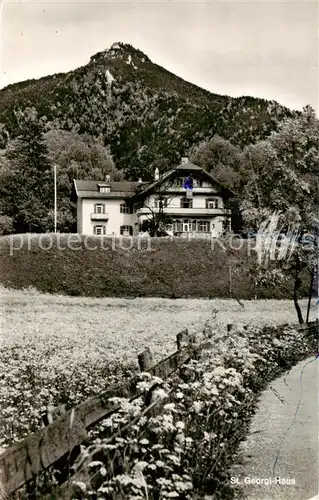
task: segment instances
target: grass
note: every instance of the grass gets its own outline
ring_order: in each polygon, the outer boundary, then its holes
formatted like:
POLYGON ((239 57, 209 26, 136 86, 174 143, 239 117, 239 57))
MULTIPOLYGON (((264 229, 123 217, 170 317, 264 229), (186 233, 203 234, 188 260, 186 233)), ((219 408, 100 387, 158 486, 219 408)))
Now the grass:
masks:
MULTIPOLYGON (((0 391, 0 402, 2 409, 2 436, 0 440, 0 447, 20 439, 38 428, 41 423, 41 412, 45 406, 66 404, 71 406, 105 389, 107 385, 124 376, 129 375, 138 368, 137 355, 146 347, 150 347, 155 363, 176 350, 176 333, 187 327, 191 333, 202 331, 207 320, 212 317, 212 310, 218 309, 217 318, 213 322, 220 331, 226 331, 226 323, 242 323, 254 325, 297 322, 292 302, 270 300, 244 301, 242 306, 235 300, 209 300, 189 299, 137 298, 133 300, 121 298, 93 298, 71 297, 42 294, 33 290, 20 291, 0 288, 2 321, 0 360, 0 373, 2 380, 0 391)), ((306 308, 306 301, 302 301, 302 307, 306 308)))
MULTIPOLYGON (((210 322, 197 340, 211 339, 211 343, 198 358, 187 365, 187 369, 175 374, 157 387, 157 398, 164 398, 156 411, 148 413, 148 418, 144 415, 146 400, 142 397, 130 402, 124 398, 118 400, 120 409, 96 425, 90 432, 74 465, 75 470, 87 458, 85 470, 76 483, 77 492, 72 498, 94 499, 115 498, 136 498, 163 499, 176 498, 187 500, 203 498, 204 493, 210 494, 206 500, 233 500, 235 490, 231 487, 230 470, 237 458, 238 445, 247 435, 261 392, 269 382, 298 362, 313 353, 316 347, 316 339, 290 327, 274 328, 255 326, 234 328, 231 335, 225 336, 220 326, 216 330, 214 322, 210 322), (121 435, 113 436, 124 426, 121 435), (141 418, 135 419, 138 414, 141 418)), ((49 482, 37 481, 32 489, 49 493, 53 481, 49 482)), ((146 391, 157 379, 141 373, 142 385, 146 391)), ((52 470, 53 476, 58 476, 60 472, 52 470)), ((60 497, 56 491, 53 496, 60 497)))
MULTIPOLYGON (((114 240, 110 238, 88 237, 73 234, 65 235, 55 235, 49 234, 37 235, 25 234, 0 238, 0 283, 7 287, 19 289, 33 287, 43 292, 76 296, 99 297, 152 297, 185 298, 189 297, 226 298, 252 299, 255 295, 254 280, 251 271, 256 259, 256 253, 253 249, 253 241, 239 241, 241 248, 231 248, 219 239, 212 248, 212 241, 157 238, 150 240, 149 247, 145 239, 140 248, 137 240, 114 240)), ((258 298, 277 299, 291 298, 293 286, 291 280, 286 286, 264 287, 258 291, 258 298)), ((306 297, 309 287, 309 278, 305 277, 302 295, 306 297)))

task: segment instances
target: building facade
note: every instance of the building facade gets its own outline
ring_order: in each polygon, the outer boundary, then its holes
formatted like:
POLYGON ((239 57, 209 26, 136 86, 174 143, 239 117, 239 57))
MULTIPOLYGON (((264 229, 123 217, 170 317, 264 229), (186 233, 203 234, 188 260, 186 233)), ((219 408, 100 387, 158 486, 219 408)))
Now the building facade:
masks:
POLYGON ((225 229, 230 227, 230 211, 225 208, 225 203, 234 193, 224 187, 209 173, 184 158, 179 166, 161 176, 156 172, 154 182, 113 182, 108 179, 102 182, 74 180, 74 189, 77 205, 77 232, 86 235, 127 236, 138 234, 146 221, 165 219, 165 228, 169 234, 180 236, 214 237, 220 235, 225 229))

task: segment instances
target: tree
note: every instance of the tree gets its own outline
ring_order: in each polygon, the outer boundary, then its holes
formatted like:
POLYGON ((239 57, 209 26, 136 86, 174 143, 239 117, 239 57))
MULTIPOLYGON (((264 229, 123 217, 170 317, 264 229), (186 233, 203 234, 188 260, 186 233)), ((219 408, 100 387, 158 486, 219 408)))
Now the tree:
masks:
POLYGON ((5 215, 1 215, 0 213, 0 236, 10 234, 13 232, 13 221, 12 217, 9 217, 5 215))
POLYGON ((193 150, 190 155, 191 161, 209 172, 213 175, 226 187, 236 191, 240 189, 241 183, 242 157, 242 151, 227 140, 217 135, 208 141, 203 141, 197 146, 193 150))
MULTIPOLYGON (((314 231, 315 220, 318 219, 319 202, 318 175, 319 155, 318 151, 319 137, 319 123, 314 111, 309 107, 305 107, 298 117, 286 119, 280 126, 278 131, 273 133, 269 139, 248 147, 243 151, 249 175, 243 194, 243 200, 241 205, 243 217, 247 225, 257 231, 263 222, 276 219, 276 229, 272 228, 271 232, 280 253, 281 248, 278 238, 280 232, 284 232, 290 236, 290 240, 283 240, 284 244, 290 246, 294 243, 294 250, 290 258, 286 258, 285 252, 281 252, 283 258, 276 259, 276 266, 285 274, 290 274, 293 278, 294 284, 292 295, 299 322, 303 323, 303 317, 299 303, 300 293, 303 277, 309 274, 314 264, 314 247, 306 247, 301 244, 303 235, 314 231)), ((260 266, 259 271, 265 277, 269 272, 269 268, 260 266)))
POLYGON ((59 129, 50 129, 44 135, 44 139, 48 152, 49 158, 52 164, 57 164, 60 168, 60 172, 67 176, 72 185, 73 178, 83 179, 98 180, 105 179, 106 175, 109 175, 113 181, 118 181, 123 180, 123 173, 116 169, 114 162, 108 148, 104 147, 101 141, 94 138, 87 134, 79 134, 74 131, 67 131, 59 129))
MULTIPOLYGON (((105 179, 108 174, 113 182, 123 180, 123 173, 117 169, 109 152, 108 148, 104 147, 102 142, 87 134, 79 134, 74 131, 66 131, 59 129, 50 129, 44 135, 44 140, 48 150, 48 157, 52 165, 57 164, 57 191, 58 197, 57 204, 58 208, 57 217, 57 225, 59 229, 67 232, 74 230, 76 219, 75 203, 71 199, 71 195, 74 178, 85 180, 94 180, 99 181, 105 179)), ((47 221, 53 223, 53 212, 50 212, 47 221)))
MULTIPOLYGON (((172 197, 168 195, 166 191, 171 185, 171 181, 157 184, 152 192, 155 202, 153 206, 151 203, 149 197, 141 199, 135 203, 136 209, 146 208, 145 214, 146 218, 140 226, 140 230, 149 232, 151 237, 159 236, 166 232, 168 224, 172 223, 172 219, 166 214, 165 210, 169 205, 172 199, 172 197)), ((139 192, 139 188, 137 188, 137 193, 139 192)))
POLYGON ((229 141, 223 138, 218 135, 214 135, 209 141, 203 141, 193 149, 190 155, 191 161, 197 165, 210 172, 222 185, 236 193, 236 195, 226 201, 225 208, 231 210, 231 227, 234 232, 241 232, 243 224, 240 210, 241 196, 240 194, 243 188, 245 180, 245 175, 243 159, 243 154, 240 148, 235 146, 229 141))
POLYGON ((71 199, 72 187, 74 178, 96 180, 104 180, 107 174, 115 181, 124 179, 122 173, 117 170, 107 148, 102 145, 100 141, 89 136, 63 130, 49 129, 45 119, 39 118, 37 112, 31 108, 16 114, 19 127, 18 136, 15 140, 9 140, 6 148, 0 155, 0 186, 1 203, 0 210, 13 220, 13 230, 17 232, 32 231, 37 232, 52 231, 54 226, 53 173, 53 164, 57 165, 57 191, 58 195, 57 212, 58 230, 65 232, 73 231, 76 220, 75 204, 71 199))
POLYGON ((47 149, 42 136, 44 123, 38 117, 37 112, 30 107, 21 112, 17 112, 16 115, 19 129, 17 138, 8 142, 4 157, 2 159, 0 172, 1 182, 0 192, 1 198, 1 208, 5 215, 12 218, 14 230, 18 232, 31 231, 44 231, 51 228, 45 226, 44 221, 53 205, 53 175, 51 165, 47 155, 47 149))

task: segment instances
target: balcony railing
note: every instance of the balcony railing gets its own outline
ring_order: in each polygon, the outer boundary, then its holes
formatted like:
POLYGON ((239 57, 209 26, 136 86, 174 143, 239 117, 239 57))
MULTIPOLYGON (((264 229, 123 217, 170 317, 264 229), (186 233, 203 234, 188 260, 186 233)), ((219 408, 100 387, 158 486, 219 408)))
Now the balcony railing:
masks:
POLYGON ((175 231, 177 232, 173 232, 174 236, 177 236, 181 238, 192 239, 208 239, 212 238, 212 233, 209 231, 183 231, 175 231))
POLYGON ((91 213, 90 217, 92 221, 96 220, 97 221, 101 221, 110 219, 109 218, 108 213, 91 213))
MULTIPOLYGON (((216 189, 206 186, 208 187, 202 187, 196 186, 198 187, 193 187, 192 192, 195 194, 206 194, 217 195, 216 189)), ((186 189, 184 187, 178 186, 170 186, 165 188, 165 191, 169 193, 186 193, 186 189)))
MULTIPOLYGON (((170 206, 163 208, 163 213, 167 214, 167 215, 183 217, 187 216, 191 217, 204 216, 230 215, 231 213, 230 209, 218 208, 213 208, 209 209, 205 208, 191 208, 169 207, 170 206)), ((147 207, 143 207, 137 210, 137 216, 151 213, 150 209, 146 208, 147 207)), ((159 208, 151 208, 154 213, 159 213, 159 208)))

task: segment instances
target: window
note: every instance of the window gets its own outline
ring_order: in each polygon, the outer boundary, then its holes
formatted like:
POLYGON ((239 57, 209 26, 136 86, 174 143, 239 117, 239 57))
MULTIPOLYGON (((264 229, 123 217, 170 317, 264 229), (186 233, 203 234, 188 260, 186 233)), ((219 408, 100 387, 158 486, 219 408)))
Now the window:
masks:
POLYGON ((208 198, 210 199, 206 199, 206 209, 218 209, 219 207, 219 202, 218 198, 208 198))
POLYGON ((197 178, 194 178, 193 181, 193 186, 194 188, 198 187, 202 187, 202 180, 197 178))
POLYGON ((185 197, 183 198, 181 198, 181 208, 193 208, 193 200, 191 199, 189 199, 185 197))
POLYGON ((189 232, 191 227, 191 221, 187 220, 183 220, 183 232, 189 232))
POLYGON ((94 234, 97 235, 105 235, 106 233, 106 229, 105 225, 95 225, 94 228, 94 234))
POLYGON ((185 179, 183 178, 176 178, 174 184, 177 187, 183 187, 183 186, 185 179))
POLYGON ((173 226, 172 228, 173 232, 181 233, 182 232, 196 232, 209 233, 211 228, 215 228, 214 224, 211 224, 210 221, 204 220, 188 219, 175 219, 177 220, 173 220, 173 226))
POLYGON ((124 225, 120 227, 120 234, 123 236, 132 236, 133 234, 133 226, 129 225, 124 225))
POLYGON ((120 205, 120 213, 128 214, 132 214, 133 212, 133 211, 132 207, 124 203, 123 203, 121 204, 120 205))
POLYGON ((154 208, 160 208, 162 202, 162 207, 166 208, 168 206, 168 202, 167 198, 155 198, 154 201, 154 208))
POLYGON ((209 232, 210 230, 210 225, 209 221, 198 221, 198 232, 209 232))
POLYGON ((104 193, 109 193, 111 189, 110 186, 99 185, 99 192, 104 193))
POLYGON ((105 214, 105 204, 99 203, 98 204, 94 204, 94 213, 97 214, 105 214))

